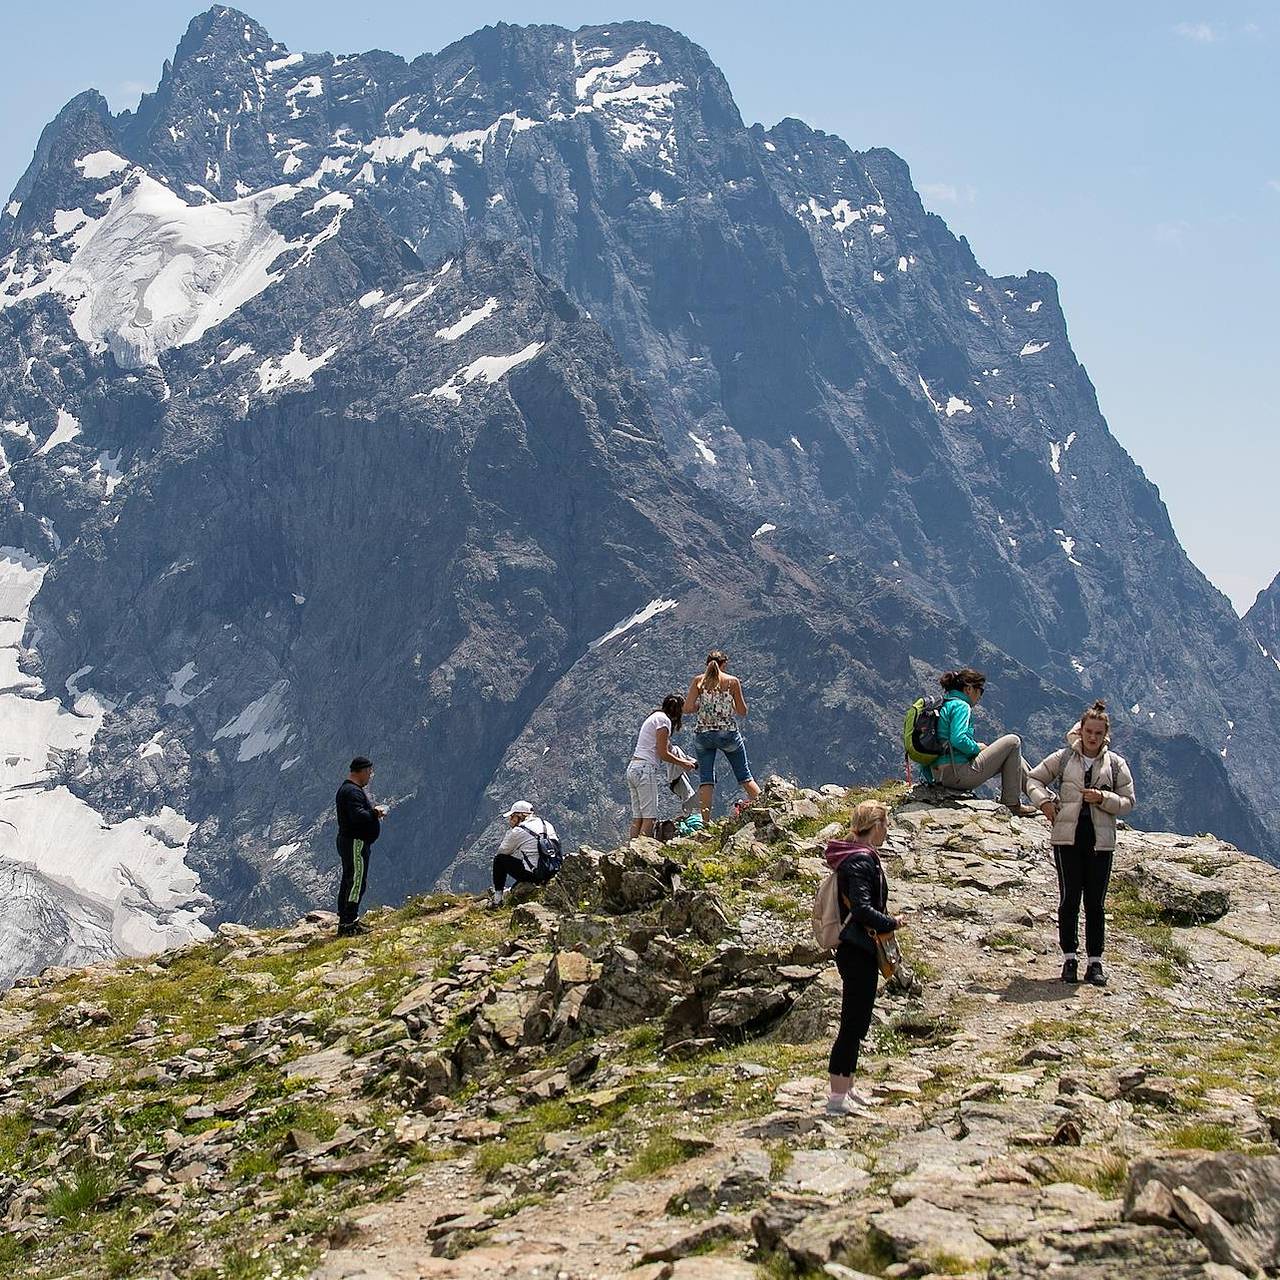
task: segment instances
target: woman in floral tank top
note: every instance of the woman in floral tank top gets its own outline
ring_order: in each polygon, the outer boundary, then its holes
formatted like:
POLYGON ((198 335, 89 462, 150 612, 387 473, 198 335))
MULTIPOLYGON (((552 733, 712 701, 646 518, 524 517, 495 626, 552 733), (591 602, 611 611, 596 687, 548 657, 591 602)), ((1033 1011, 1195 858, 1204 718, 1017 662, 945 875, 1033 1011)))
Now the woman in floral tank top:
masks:
POLYGON ((699 797, 704 825, 710 822, 715 782, 715 763, 717 751, 723 753, 746 797, 735 809, 737 813, 759 795, 760 789, 752 777, 743 739, 738 727, 738 718, 746 716, 748 710, 739 680, 724 671, 729 659, 723 651, 715 650, 708 654, 706 671, 692 680, 684 704, 684 713, 692 716, 696 711, 695 746, 699 772, 699 797))

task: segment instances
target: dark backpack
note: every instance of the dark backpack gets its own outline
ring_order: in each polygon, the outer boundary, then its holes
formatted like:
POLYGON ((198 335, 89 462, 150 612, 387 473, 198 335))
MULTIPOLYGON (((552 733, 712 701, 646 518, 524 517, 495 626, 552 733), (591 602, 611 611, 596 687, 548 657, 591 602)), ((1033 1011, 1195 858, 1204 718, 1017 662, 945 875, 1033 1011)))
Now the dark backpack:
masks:
POLYGON ((522 824, 529 833, 534 835, 537 843, 538 859, 534 874, 537 883, 544 884, 550 881, 560 870, 563 862, 563 855, 561 842, 558 836, 548 834, 545 829, 536 831, 530 826, 522 824))
POLYGON ((904 719, 903 736, 904 752, 909 759, 925 765, 932 765, 947 749, 947 744, 940 736, 940 712, 945 699, 920 697, 908 709, 904 719))

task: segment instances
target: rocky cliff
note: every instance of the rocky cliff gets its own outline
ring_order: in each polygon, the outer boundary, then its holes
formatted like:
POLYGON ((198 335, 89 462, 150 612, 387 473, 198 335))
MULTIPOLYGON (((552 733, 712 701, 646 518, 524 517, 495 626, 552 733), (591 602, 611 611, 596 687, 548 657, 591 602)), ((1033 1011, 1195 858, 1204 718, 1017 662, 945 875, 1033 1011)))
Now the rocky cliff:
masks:
POLYGON ((1280 574, 1270 585, 1260 592, 1253 605, 1244 617, 1244 621, 1265 651, 1264 656, 1269 657, 1280 667, 1280 659, 1276 656, 1280 651, 1280 574))
POLYGON ((1053 749, 1086 698, 1111 698, 1119 742, 1141 775, 1142 824, 1214 832, 1265 855, 1274 852, 1268 749, 1280 720, 1280 673, 1184 558, 1154 490, 1110 436, 1072 354, 1048 277, 995 281, 917 200, 904 164, 887 152, 859 153, 794 121, 748 130, 707 53, 661 26, 489 28, 422 59, 290 53, 247 16, 219 5, 193 21, 154 93, 118 117, 90 90, 51 121, 0 220, 0 701, 16 732, 0 757, 0 851, 16 891, 0 899, 0 979, 48 963, 159 949, 226 919, 284 921, 333 892, 331 796, 352 752, 376 756, 381 799, 397 802, 378 852, 387 899, 476 872, 503 805, 528 793, 571 835, 620 828, 627 739, 664 691, 683 685, 712 643, 729 647, 751 698, 750 745, 757 767, 874 782, 898 769, 901 709, 946 666, 975 661, 991 672, 990 728, 1024 731, 1030 755, 1053 749))
POLYGON ((0 1248, 14 1276, 481 1277, 516 1274, 694 1280, 871 1275, 1070 1276, 1233 1280, 1279 1267, 1280 1099, 1274 1014, 1280 983, 1280 873, 1213 838, 1122 832, 1111 899, 1106 990, 1058 983, 1052 874, 1044 826, 979 801, 945 805, 899 793, 886 857, 893 907, 909 910, 908 974, 883 988, 860 1077, 865 1109, 836 1123, 823 1114, 825 1060, 839 1000, 833 964, 810 943, 808 917, 824 839, 841 829, 860 793, 771 781, 750 820, 665 846, 642 840, 612 851, 579 850, 552 887, 493 914, 462 895, 436 894, 373 915, 368 939, 338 942, 321 914, 274 932, 224 924, 214 938, 156 958, 24 979, 0 1001, 0 1248))

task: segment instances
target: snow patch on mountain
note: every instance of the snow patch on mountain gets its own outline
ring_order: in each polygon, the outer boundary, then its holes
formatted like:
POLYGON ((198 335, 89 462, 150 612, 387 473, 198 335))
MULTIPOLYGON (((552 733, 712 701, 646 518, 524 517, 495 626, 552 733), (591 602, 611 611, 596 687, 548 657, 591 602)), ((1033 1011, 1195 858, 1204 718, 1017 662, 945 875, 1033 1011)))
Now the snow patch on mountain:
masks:
POLYGON ((448 341, 453 341, 463 336, 494 313, 498 308, 499 304, 496 298, 489 296, 483 304, 466 313, 452 325, 437 330, 435 336, 448 341))
POLYGON ((238 762, 245 763, 275 750, 287 740, 293 729, 285 718, 285 696, 289 686, 287 680, 280 680, 214 734, 214 742, 235 736, 242 739, 236 757, 238 762))
POLYGON ((296 195, 298 189, 282 185, 239 200, 193 205, 140 171, 126 193, 119 196, 67 264, 57 264, 47 279, 0 305, 52 288, 73 303, 70 320, 78 336, 97 351, 109 346, 119 363, 136 367, 154 363, 158 351, 195 341, 278 278, 268 268, 290 244, 266 220, 271 209, 296 195))
POLYGON ((589 643, 589 649, 598 648, 613 639, 647 622, 656 616, 676 607, 678 602, 673 599, 659 598, 651 601, 618 623, 607 632, 589 643))
POLYGON ((325 365, 339 349, 334 345, 316 357, 307 357, 302 348, 302 338, 297 336, 291 351, 282 357, 265 359, 257 368, 261 392, 269 393, 291 382, 307 382, 317 370, 325 365))
POLYGON ((79 422, 74 416, 64 409, 60 408, 57 415, 57 422, 54 430, 41 446, 35 451, 37 456, 46 455, 60 445, 69 442, 81 434, 81 426, 79 422))
POLYGON ((99 180, 113 175, 129 167, 129 162, 115 153, 108 150, 101 150, 84 155, 74 162, 86 180, 99 180))
POLYGON ((448 399, 456 403, 462 402, 459 387, 481 379, 490 384, 495 383, 514 368, 534 358, 542 350, 543 342, 533 342, 514 354, 505 356, 481 356, 460 370, 444 384, 433 389, 428 395, 448 399))
MULTIPOLYGON (((110 822, 67 787, 60 763, 87 752, 110 706, 76 683, 93 669, 83 667, 66 683, 74 705, 69 709, 56 697, 47 695, 42 680, 21 673, 19 659, 31 604, 49 567, 20 547, 0 547, 0 721, 5 725, 4 752, 0 757, 0 861, 55 887, 68 908, 62 915, 70 940, 59 953, 63 963, 85 963, 117 954, 145 955, 209 935, 200 918, 209 903, 184 857, 193 825, 168 806, 155 815, 110 822)), ((6 956, 0 958, 0 986, 14 976, 6 956)))

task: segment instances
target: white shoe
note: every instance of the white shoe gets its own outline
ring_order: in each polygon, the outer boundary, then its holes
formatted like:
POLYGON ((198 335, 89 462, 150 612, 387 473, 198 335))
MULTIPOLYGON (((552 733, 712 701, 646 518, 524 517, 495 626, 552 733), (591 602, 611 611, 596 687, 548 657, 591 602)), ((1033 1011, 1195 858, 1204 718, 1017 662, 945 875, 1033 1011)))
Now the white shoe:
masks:
POLYGON ((490 909, 496 909, 502 907, 504 896, 504 891, 499 889, 493 889, 490 894, 486 906, 490 909))
POLYGON ((869 1114, 869 1101, 859 1094, 851 1091, 845 1094, 829 1096, 825 1106, 826 1114, 836 1116, 864 1116, 869 1114))

